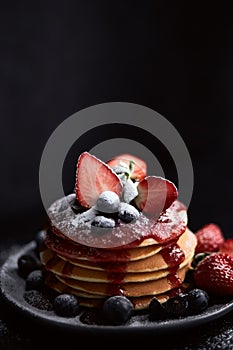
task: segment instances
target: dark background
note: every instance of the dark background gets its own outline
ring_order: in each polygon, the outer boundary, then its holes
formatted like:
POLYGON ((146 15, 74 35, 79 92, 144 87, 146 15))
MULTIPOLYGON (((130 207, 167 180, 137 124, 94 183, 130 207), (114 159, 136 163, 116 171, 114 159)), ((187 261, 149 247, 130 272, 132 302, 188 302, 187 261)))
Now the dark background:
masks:
POLYGON ((77 111, 96 104, 115 101, 137 103, 156 110, 173 124, 185 142, 192 158, 195 178, 193 197, 189 209, 190 228, 194 231, 206 223, 215 222, 221 226, 226 237, 233 235, 232 215, 233 175, 232 166, 233 102, 233 27, 231 7, 205 2, 205 6, 190 1, 188 8, 181 2, 154 1, 153 3, 128 1, 128 2, 79 1, 1 2, 0 21, 0 98, 1 133, 1 163, 0 190, 1 240, 30 238, 44 223, 45 212, 40 199, 38 176, 39 164, 43 149, 50 135, 61 122, 77 111))

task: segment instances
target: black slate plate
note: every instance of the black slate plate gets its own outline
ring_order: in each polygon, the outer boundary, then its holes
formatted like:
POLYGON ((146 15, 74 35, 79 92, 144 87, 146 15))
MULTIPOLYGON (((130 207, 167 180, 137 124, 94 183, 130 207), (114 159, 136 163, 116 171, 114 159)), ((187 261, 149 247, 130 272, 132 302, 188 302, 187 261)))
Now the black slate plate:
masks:
POLYGON ((7 304, 12 307, 14 311, 19 313, 30 321, 31 326, 38 324, 47 328, 58 330, 61 332, 68 332, 74 335, 87 334, 120 334, 124 335, 137 334, 157 334, 173 332, 189 329, 209 322, 219 318, 233 310, 233 301, 228 302, 211 306, 207 310, 201 314, 178 319, 169 320, 157 322, 150 321, 147 314, 139 314, 132 316, 131 320, 125 325, 118 326, 104 325, 86 324, 82 322, 82 317, 85 310, 81 310, 79 315, 73 318, 66 318, 57 316, 53 311, 44 311, 31 306, 24 300, 23 295, 25 288, 25 281, 17 274, 17 260, 20 255, 26 254, 35 248, 35 242, 33 241, 22 247, 15 253, 10 256, 5 262, 1 268, 0 275, 0 281, 1 295, 7 304))

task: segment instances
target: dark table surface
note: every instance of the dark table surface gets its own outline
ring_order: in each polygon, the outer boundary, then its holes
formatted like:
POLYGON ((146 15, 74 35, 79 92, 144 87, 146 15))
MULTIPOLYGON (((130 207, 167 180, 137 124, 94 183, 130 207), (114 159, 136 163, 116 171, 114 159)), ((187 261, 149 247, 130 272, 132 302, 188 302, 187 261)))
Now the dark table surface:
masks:
MULTIPOLYGON (((60 349, 72 347, 75 341, 78 347, 80 342, 84 342, 86 348, 95 341, 95 346, 103 348, 108 348, 113 345, 122 347, 125 340, 129 340, 137 346, 141 343, 145 345, 149 342, 155 346, 159 343, 163 342, 163 349, 185 350, 194 349, 233 349, 233 311, 220 318, 207 324, 196 327, 183 331, 181 329, 179 333, 158 336, 153 334, 149 337, 140 335, 126 338, 117 334, 116 338, 111 335, 109 337, 97 336, 93 334, 89 337, 80 335, 76 336, 74 341, 67 335, 60 335, 55 331, 54 333, 47 329, 46 335, 44 330, 37 326, 35 330, 33 324, 29 327, 22 318, 17 319, 17 315, 8 309, 4 302, 0 299, 0 349, 18 350, 23 349, 46 349, 53 348, 60 349)), ((4 263, 10 254, 15 252, 21 247, 30 241, 33 236, 29 234, 21 235, 16 237, 11 236, 7 239, 0 239, 0 266, 4 263)))

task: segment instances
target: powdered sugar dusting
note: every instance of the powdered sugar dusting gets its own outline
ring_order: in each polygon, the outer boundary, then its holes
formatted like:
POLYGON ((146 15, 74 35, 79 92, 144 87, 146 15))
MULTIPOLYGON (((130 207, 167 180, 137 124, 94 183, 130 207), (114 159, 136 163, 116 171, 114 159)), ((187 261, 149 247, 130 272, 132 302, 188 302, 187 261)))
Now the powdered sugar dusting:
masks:
POLYGON ((52 204, 48 211, 49 216, 53 225, 65 236, 75 242, 88 246, 102 248, 112 248, 130 244, 136 241, 141 241, 150 238, 154 239, 154 243, 163 243, 173 239, 177 238, 185 231, 187 222, 185 212, 179 203, 180 202, 175 202, 158 220, 154 220, 145 216, 143 213, 139 213, 139 216, 137 220, 131 223, 125 223, 120 220, 114 228, 102 230, 105 231, 101 235, 93 233, 91 229, 91 222, 99 213, 93 208, 81 213, 75 214, 71 207, 74 198, 73 194, 58 200, 52 204))

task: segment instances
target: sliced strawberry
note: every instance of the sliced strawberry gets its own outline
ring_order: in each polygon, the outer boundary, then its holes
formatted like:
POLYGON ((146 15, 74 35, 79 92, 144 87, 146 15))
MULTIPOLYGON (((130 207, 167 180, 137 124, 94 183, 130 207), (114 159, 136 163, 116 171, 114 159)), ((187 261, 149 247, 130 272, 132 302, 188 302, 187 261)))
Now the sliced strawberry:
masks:
POLYGON ((213 223, 208 223, 201 228, 197 231, 196 232, 197 244, 196 248, 195 253, 212 252, 216 252, 218 251, 220 246, 224 241, 224 237, 222 232, 219 226, 213 223))
POLYGON ((131 161, 135 162, 134 163, 134 169, 132 175, 131 173, 131 178, 139 181, 143 179, 146 176, 147 172, 147 166, 145 162, 141 159, 140 158, 130 154, 121 154, 106 162, 112 169, 114 166, 118 166, 120 162, 121 161, 128 165, 129 166, 131 161))
POLYGON ((143 211, 146 214, 150 216, 158 216, 162 212, 166 210, 176 200, 178 196, 178 192, 176 186, 171 182, 161 177, 149 176, 140 181, 137 187, 138 191, 138 196, 134 199, 135 203, 139 210, 143 211))
POLYGON ((233 239, 231 238, 227 239, 219 246, 219 251, 222 252, 227 253, 227 254, 232 256, 233 258, 233 239))
POLYGON ((94 205, 98 197, 102 192, 107 190, 112 191, 116 193, 120 196, 122 192, 122 185, 120 180, 118 177, 108 165, 89 153, 84 151, 80 156, 77 163, 76 182, 76 195, 77 199, 82 206, 88 208, 94 205))
POLYGON ((211 294, 221 296, 233 295, 233 257, 225 253, 213 253, 206 257, 198 263, 194 271, 194 282, 197 287, 202 289, 211 294))

